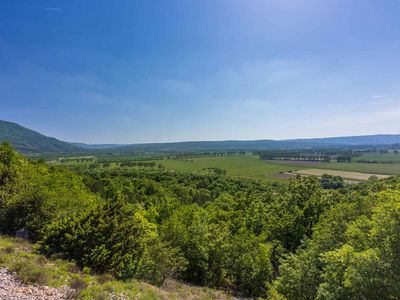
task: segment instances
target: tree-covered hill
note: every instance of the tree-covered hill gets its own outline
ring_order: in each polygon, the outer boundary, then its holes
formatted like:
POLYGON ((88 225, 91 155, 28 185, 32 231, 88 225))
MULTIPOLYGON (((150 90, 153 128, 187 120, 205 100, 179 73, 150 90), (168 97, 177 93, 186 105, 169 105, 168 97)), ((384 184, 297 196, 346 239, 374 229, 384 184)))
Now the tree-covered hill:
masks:
POLYGON ((115 153, 156 152, 178 152, 182 153, 193 152, 218 151, 259 151, 275 149, 280 149, 285 150, 294 149, 333 148, 347 148, 370 147, 388 145, 396 145, 400 144, 400 135, 389 135, 384 135, 354 136, 348 137, 322 138, 301 139, 279 140, 239 140, 217 141, 194 141, 182 142, 160 143, 149 143, 125 145, 98 145, 74 144, 87 149, 95 149, 109 152, 110 148, 115 153))
POLYGON ((127 144, 98 144, 70 143, 58 140, 55 138, 49 137, 32 130, 11 122, 0 120, 0 142, 8 141, 19 151, 26 154, 44 154, 67 153, 89 153, 100 154, 104 153, 123 154, 148 153, 186 153, 214 151, 262 151, 274 149, 279 149, 283 150, 294 149, 338 148, 371 147, 396 144, 398 148, 400 144, 400 135, 378 135, 326 138, 304 139, 278 140, 239 140, 217 141, 191 141, 181 142, 159 143, 127 144))
POLYGON ((78 152, 83 150, 78 147, 51 137, 48 137, 37 132, 11 122, 0 120, 0 142, 7 141, 11 143, 17 150, 23 153, 30 154, 55 153, 59 153, 78 152))

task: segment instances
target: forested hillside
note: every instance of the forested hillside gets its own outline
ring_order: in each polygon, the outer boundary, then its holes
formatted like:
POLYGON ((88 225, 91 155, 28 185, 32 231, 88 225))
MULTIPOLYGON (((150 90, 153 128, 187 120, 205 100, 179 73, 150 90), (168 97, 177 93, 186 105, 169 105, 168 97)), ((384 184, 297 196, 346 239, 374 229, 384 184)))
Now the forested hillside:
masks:
POLYGON ((141 153, 145 152, 168 153, 178 153, 216 151, 259 151, 277 149, 297 149, 295 150, 304 149, 323 148, 330 147, 335 149, 350 148, 370 147, 382 145, 396 145, 400 144, 400 135, 384 135, 355 136, 347 137, 323 138, 297 139, 283 140, 252 140, 208 141, 177 142, 169 143, 149 143, 126 145, 117 145, 113 144, 107 145, 91 145, 75 143, 73 144, 87 149, 96 150, 100 153, 102 152, 125 153, 141 153))
POLYGON ((61 153, 78 152, 83 150, 76 146, 70 144, 66 142, 60 141, 54 138, 45 136, 37 132, 21 126, 15 123, 0 120, 0 142, 7 141, 13 145, 17 150, 27 154, 38 154, 61 153))
POLYGON ((125 281, 135 279, 159 286, 168 278, 174 278, 187 283, 224 289, 241 296, 277 299, 398 299, 400 294, 400 183, 400 177, 383 180, 371 179, 366 183, 351 186, 326 175, 322 181, 314 177, 292 179, 288 184, 266 183, 250 180, 232 178, 222 175, 193 174, 155 170, 150 171, 121 168, 81 168, 79 172, 28 160, 19 154, 7 144, 0 146, 0 232, 7 235, 26 235, 31 242, 38 243, 38 251, 50 258, 60 258, 75 261, 80 268, 95 274, 110 274, 117 280, 125 281))
POLYGON ((375 135, 346 137, 284 140, 247 140, 241 141, 237 140, 223 141, 203 141, 183 142, 161 143, 150 143, 123 145, 115 144, 98 144, 70 143, 58 140, 56 138, 48 137, 37 132, 14 123, 0 120, 0 142, 8 141, 19 151, 26 154, 52 154, 89 153, 101 155, 102 154, 120 154, 167 153, 172 154, 214 152, 267 151, 291 149, 298 152, 305 149, 316 149, 330 147, 335 151, 342 151, 354 148, 368 148, 381 145, 384 148, 389 145, 393 145, 398 149, 400 142, 400 135, 375 135))

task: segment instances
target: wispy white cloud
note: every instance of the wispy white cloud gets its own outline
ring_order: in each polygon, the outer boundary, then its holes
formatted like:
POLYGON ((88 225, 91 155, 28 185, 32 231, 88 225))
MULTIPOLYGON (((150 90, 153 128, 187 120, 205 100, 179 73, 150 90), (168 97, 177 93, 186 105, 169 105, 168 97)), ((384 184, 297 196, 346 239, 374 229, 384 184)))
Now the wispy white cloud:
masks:
POLYGON ((381 99, 396 98, 400 97, 400 93, 389 93, 387 94, 375 94, 370 96, 370 98, 377 99, 381 99))
POLYGON ((378 106, 387 105, 385 106, 392 105, 398 105, 399 102, 400 104, 400 93, 389 93, 387 94, 375 94, 370 96, 371 100, 371 104, 378 106))
POLYGON ((32 6, 32 8, 34 8, 44 10, 58 12, 63 10, 60 8, 50 7, 36 6, 32 6))

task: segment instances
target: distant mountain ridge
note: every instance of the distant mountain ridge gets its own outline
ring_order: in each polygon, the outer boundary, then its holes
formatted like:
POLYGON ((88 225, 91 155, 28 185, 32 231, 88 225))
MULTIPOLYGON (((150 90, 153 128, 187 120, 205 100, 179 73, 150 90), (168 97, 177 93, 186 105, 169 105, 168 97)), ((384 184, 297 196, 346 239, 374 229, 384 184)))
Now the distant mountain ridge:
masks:
POLYGON ((354 136, 342 137, 316 138, 306 139, 274 140, 252 140, 244 141, 238 140, 216 141, 194 141, 180 142, 158 143, 150 143, 123 145, 114 144, 108 148, 103 145, 86 145, 85 149, 112 150, 119 153, 144 152, 164 152, 221 151, 260 151, 270 149, 285 149, 329 147, 342 147, 373 146, 400 144, 400 134, 379 134, 377 135, 354 136))
POLYGON ((341 145, 351 145, 355 146, 360 145, 385 145, 396 144, 400 143, 400 134, 379 134, 375 135, 352 136, 338 137, 318 138, 304 139, 300 139, 284 140, 289 142, 312 143, 316 143, 330 145, 330 144, 341 145))
POLYGON ((145 152, 178 152, 221 151, 259 151, 271 149, 288 149, 326 147, 376 146, 383 145, 400 144, 400 134, 386 134, 355 136, 302 139, 276 140, 254 140, 242 141, 238 140, 216 141, 195 141, 181 142, 132 144, 128 145, 118 144, 98 144, 70 143, 58 140, 55 138, 49 137, 14 123, 0 120, 0 142, 4 141, 8 141, 19 151, 27 154, 76 153, 84 153, 93 152, 100 153, 105 152, 122 153, 145 152))
POLYGON ((82 149, 69 143, 57 140, 56 138, 48 137, 35 131, 29 129, 12 122, 4 121, 0 120, 0 142, 7 141, 11 143, 18 151, 28 154, 36 154, 59 153, 68 153, 82 151, 82 149))
POLYGON ((81 143, 71 142, 70 144, 81 148, 94 150, 97 149, 109 149, 121 147, 127 146, 128 145, 120 144, 91 144, 81 143))

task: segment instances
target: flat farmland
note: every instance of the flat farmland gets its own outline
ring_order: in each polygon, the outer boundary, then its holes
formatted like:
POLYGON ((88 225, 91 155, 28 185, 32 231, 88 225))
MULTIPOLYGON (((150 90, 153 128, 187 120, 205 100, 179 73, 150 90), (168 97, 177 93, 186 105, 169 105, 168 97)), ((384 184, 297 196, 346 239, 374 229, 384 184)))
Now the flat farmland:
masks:
POLYGON ((297 161, 284 161, 270 160, 266 162, 268 162, 271 164, 275 164, 285 166, 289 166, 293 169, 294 168, 307 168, 331 170, 343 171, 352 172, 356 172, 372 174, 391 175, 400 175, 400 163, 386 164, 388 163, 335 163, 337 162, 329 163, 319 162, 297 161))
POLYGON ((378 162, 387 163, 396 163, 400 164, 400 154, 396 153, 381 153, 383 154, 377 153, 374 153, 370 154, 364 154, 361 156, 353 158, 353 161, 356 162, 359 160, 374 161, 380 163, 378 162))
POLYGON ((378 177, 381 175, 400 175, 400 164, 366 163, 327 163, 300 161, 291 161, 261 160, 258 156, 252 155, 235 155, 233 156, 211 157, 205 157, 186 159, 168 159, 156 160, 155 162, 163 165, 167 170, 171 170, 187 172, 194 172, 209 168, 217 168, 226 170, 228 176, 233 176, 250 178, 268 180, 283 181, 293 177, 301 170, 303 172, 308 169, 319 170, 314 173, 309 175, 321 176, 323 174, 328 174, 342 176, 343 178, 363 181, 374 175, 378 177))
POLYGON ((325 174, 326 174, 334 176, 340 176, 344 179, 352 180, 357 181, 367 181, 370 177, 375 176, 379 178, 380 179, 382 179, 390 177, 389 175, 373 174, 372 174, 357 172, 341 171, 325 169, 304 169, 306 170, 302 170, 296 171, 296 174, 304 175, 309 176, 317 176, 319 177, 325 174))
POLYGON ((275 164, 267 161, 260 160, 258 156, 252 155, 236 155, 232 156, 212 157, 204 157, 189 159, 164 159, 155 161, 156 163, 160 163, 168 170, 192 172, 208 168, 218 168, 226 170, 228 176, 233 176, 251 178, 269 180, 283 180, 283 178, 276 177, 274 176, 280 172, 287 172, 296 168, 295 166, 275 164))
POLYGON ((328 169, 342 171, 356 172, 376 174, 389 175, 400 175, 400 164, 394 164, 372 163, 324 163, 316 168, 324 169, 328 169))

